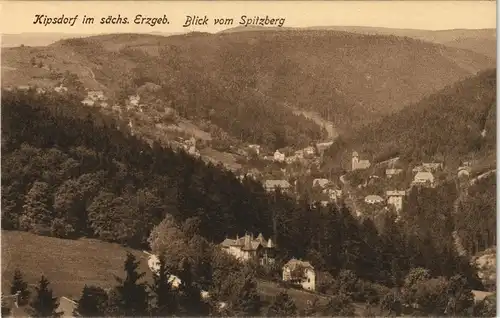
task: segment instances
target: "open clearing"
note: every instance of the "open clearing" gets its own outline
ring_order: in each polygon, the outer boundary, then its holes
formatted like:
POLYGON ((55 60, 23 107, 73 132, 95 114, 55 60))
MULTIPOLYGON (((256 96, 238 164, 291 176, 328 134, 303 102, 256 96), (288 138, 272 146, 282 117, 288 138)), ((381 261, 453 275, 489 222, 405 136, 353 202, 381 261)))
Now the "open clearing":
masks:
POLYGON ((149 274, 147 263, 147 255, 139 251, 131 250, 117 244, 107 243, 90 239, 69 240, 39 236, 27 232, 7 231, 2 231, 2 288, 9 290, 14 271, 18 267, 23 273, 28 284, 37 284, 42 274, 48 278, 56 296, 64 296, 74 299, 78 299, 85 284, 94 285, 106 288, 116 285, 114 275, 124 276, 123 265, 127 251, 133 252, 141 261, 141 269, 149 274))
MULTIPOLYGON (((148 255, 142 251, 130 249, 117 244, 103 242, 98 240, 88 239, 69 240, 40 236, 25 232, 2 230, 1 234, 2 254, 2 286, 3 290, 9 290, 14 271, 19 267, 29 285, 37 284, 42 274, 48 278, 55 295, 59 297, 64 296, 71 299, 79 299, 83 288, 85 284, 99 286, 105 288, 113 287, 116 283, 115 276, 124 276, 123 265, 127 251, 132 252, 141 262, 141 271, 147 272, 146 279, 150 282, 152 277, 147 263, 148 255)), ((273 296, 286 289, 272 282, 258 280, 258 289, 262 299, 267 302, 271 301, 273 296)), ((303 309, 307 304, 307 300, 314 300, 316 294, 296 289, 287 289, 288 293, 294 300, 298 308, 303 309)), ((355 304, 356 311, 360 312, 362 306, 355 304)), ((323 302, 327 300, 323 295, 317 295, 323 302)))

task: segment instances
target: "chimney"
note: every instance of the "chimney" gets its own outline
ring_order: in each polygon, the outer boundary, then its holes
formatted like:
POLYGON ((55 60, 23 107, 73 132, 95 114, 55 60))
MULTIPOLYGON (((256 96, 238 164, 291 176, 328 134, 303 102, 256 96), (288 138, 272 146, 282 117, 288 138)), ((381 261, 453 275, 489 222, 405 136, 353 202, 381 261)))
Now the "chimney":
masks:
POLYGON ((272 248, 273 247, 272 240, 269 238, 267 245, 268 248, 272 248))
POLYGON ((251 246, 250 241, 250 237, 247 233, 245 236, 245 240, 244 245, 246 249, 250 249, 251 246))

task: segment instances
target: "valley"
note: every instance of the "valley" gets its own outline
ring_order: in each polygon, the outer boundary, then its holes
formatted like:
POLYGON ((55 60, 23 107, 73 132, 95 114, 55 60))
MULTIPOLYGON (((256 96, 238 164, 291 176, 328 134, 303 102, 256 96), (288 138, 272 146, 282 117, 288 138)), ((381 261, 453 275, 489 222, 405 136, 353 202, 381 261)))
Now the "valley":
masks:
MULTIPOLYGON (((201 315, 335 316, 468 315, 486 316, 493 310, 490 303, 496 295, 496 261, 496 130, 496 58, 492 53, 492 30, 458 30, 430 31, 358 27, 268 28, 251 27, 243 30, 236 28, 213 34, 196 32, 164 36, 160 34, 112 34, 61 39, 45 46, 16 45, 2 50, 2 272, 2 288, 8 290, 17 268, 31 287, 48 277, 55 297, 66 297, 77 307, 73 315, 201 315), (161 258, 162 275, 150 273, 148 254, 161 258), (174 289, 170 274, 182 281, 174 289), (210 300, 199 297, 207 290, 210 300)), ((21 297, 12 290, 8 297, 21 297)))

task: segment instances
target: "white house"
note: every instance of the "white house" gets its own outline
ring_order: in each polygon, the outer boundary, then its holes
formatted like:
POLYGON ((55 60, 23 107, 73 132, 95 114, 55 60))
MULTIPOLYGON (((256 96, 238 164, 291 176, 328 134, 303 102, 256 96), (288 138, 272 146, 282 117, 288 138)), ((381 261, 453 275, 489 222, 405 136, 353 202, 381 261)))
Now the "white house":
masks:
POLYGON ((94 106, 94 100, 87 98, 85 98, 85 99, 81 101, 82 104, 86 106, 94 106))
POLYGON ((289 281, 295 284, 299 284, 306 290, 314 291, 316 286, 316 277, 314 268, 309 262, 298 260, 292 257, 283 267, 283 272, 282 277, 283 281, 289 281))
POLYGON ((279 188, 280 189, 284 191, 288 191, 291 187, 290 183, 288 181, 284 180, 266 180, 264 183, 264 187, 266 190, 266 191, 270 192, 274 191, 279 188))
POLYGON ((385 200, 383 198, 377 195, 369 195, 365 197, 364 202, 370 204, 376 204, 381 203, 385 200))
POLYGON ((67 87, 64 87, 61 83, 60 86, 54 88, 54 92, 55 91, 58 93, 63 93, 68 91, 67 87))
POLYGON ((392 191, 386 191, 386 194, 388 198, 387 203, 394 206, 397 213, 399 213, 402 209, 403 203, 403 199, 407 192, 403 191, 394 190, 392 191))
POLYGON ((104 95, 103 91, 89 91, 87 94, 88 98, 89 98, 95 101, 101 101, 106 99, 104 95))
POLYGON ((245 262, 254 259, 259 260, 260 264, 265 265, 274 263, 273 252, 274 244, 270 238, 266 241, 262 234, 259 234, 256 238, 251 234, 246 234, 241 238, 236 235, 236 239, 232 239, 226 238, 221 244, 222 249, 239 260, 245 262))
POLYGON ((433 187, 434 185, 434 177, 432 173, 427 171, 419 171, 421 172, 417 172, 412 183, 414 185, 420 185, 433 187))
POLYGON ((361 170, 369 168, 371 165, 371 164, 369 160, 361 160, 359 159, 359 155, 355 150, 352 154, 352 170, 361 170))
POLYGON ((276 150, 273 157, 274 159, 274 161, 281 162, 285 161, 285 154, 280 152, 279 150, 276 150))
POLYGON ((331 142, 327 142, 319 143, 316 144, 316 149, 319 155, 323 155, 324 151, 330 147, 332 146, 333 142, 332 140, 331 142))
POLYGON ((310 147, 307 147, 302 150, 305 157, 306 156, 312 156, 314 155, 316 151, 314 147, 312 146, 308 146, 310 147))
POLYGON ((133 95, 129 96, 129 103, 134 106, 138 106, 139 105, 140 97, 139 95, 133 95))
POLYGON ((248 148, 251 149, 255 151, 257 155, 260 155, 260 150, 261 146, 256 144, 252 144, 248 145, 248 148))
MULTIPOLYGON (((147 253, 149 255, 148 262, 148 266, 152 272, 157 273, 160 268, 160 262, 159 258, 155 255, 147 253)), ((178 277, 174 275, 170 275, 169 280, 169 281, 174 289, 179 288, 181 281, 178 277)), ((207 299, 209 297, 209 293, 206 291, 201 291, 201 295, 203 299, 207 299)))
POLYGON ((314 187, 318 186, 322 188, 324 188, 328 185, 330 181, 328 179, 324 178, 318 178, 313 180, 312 185, 314 187))

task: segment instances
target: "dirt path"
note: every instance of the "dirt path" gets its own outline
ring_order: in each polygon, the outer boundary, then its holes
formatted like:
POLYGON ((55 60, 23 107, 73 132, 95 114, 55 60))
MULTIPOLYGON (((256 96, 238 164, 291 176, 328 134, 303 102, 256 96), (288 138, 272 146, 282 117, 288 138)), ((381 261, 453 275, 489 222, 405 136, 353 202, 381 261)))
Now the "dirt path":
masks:
MULTIPOLYGON (((283 103, 283 107, 284 106, 292 110, 295 115, 302 115, 307 118, 314 121, 318 125, 326 130, 328 135, 328 139, 331 141, 338 137, 338 133, 335 128, 332 122, 323 119, 320 115, 315 112, 301 110, 294 106, 287 103, 283 103)), ((254 90, 263 97, 270 98, 265 94, 257 89, 254 90)))
POLYGON ((333 140, 338 137, 338 134, 332 123, 324 119, 318 114, 314 112, 299 110, 288 105, 285 105, 288 107, 293 109, 293 113, 297 115, 302 115, 307 118, 314 121, 315 123, 326 130, 328 134, 328 138, 329 140, 333 140))

